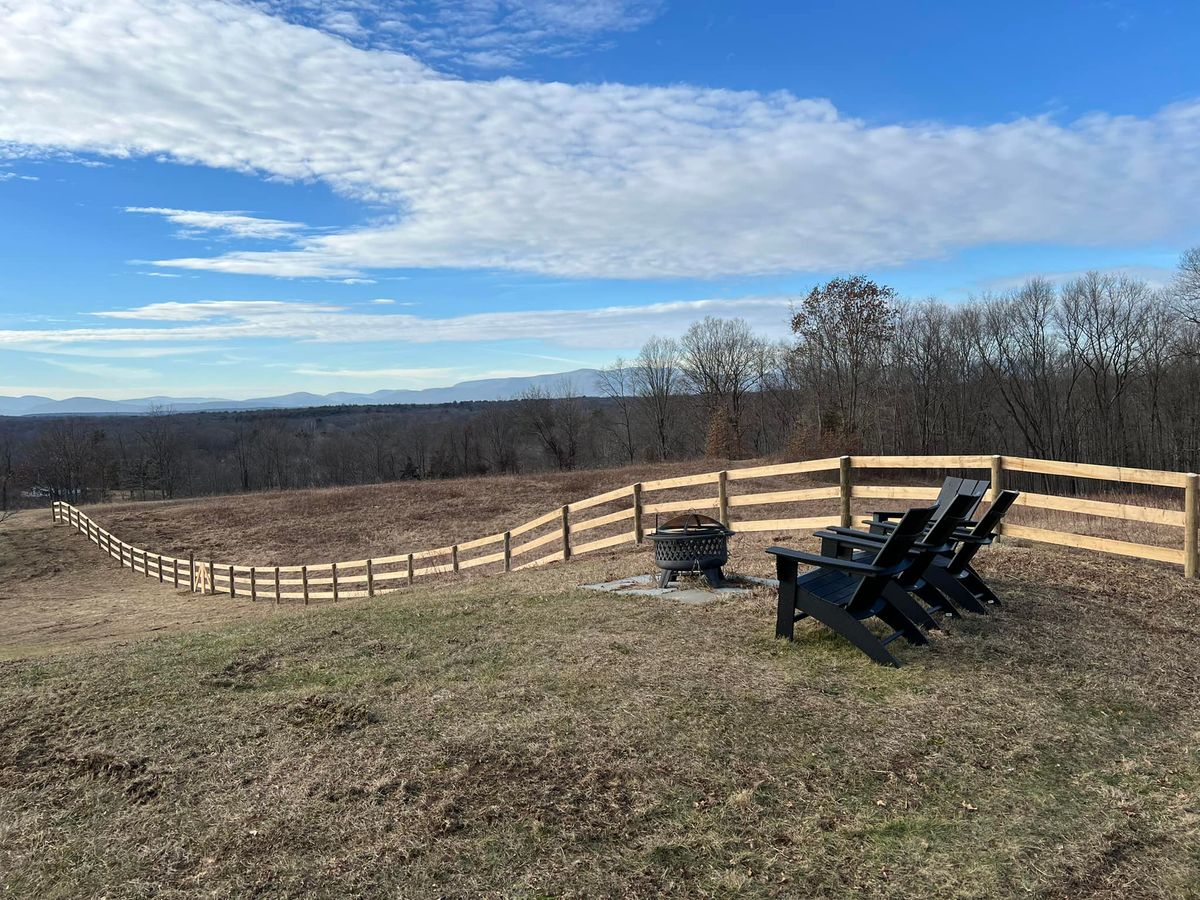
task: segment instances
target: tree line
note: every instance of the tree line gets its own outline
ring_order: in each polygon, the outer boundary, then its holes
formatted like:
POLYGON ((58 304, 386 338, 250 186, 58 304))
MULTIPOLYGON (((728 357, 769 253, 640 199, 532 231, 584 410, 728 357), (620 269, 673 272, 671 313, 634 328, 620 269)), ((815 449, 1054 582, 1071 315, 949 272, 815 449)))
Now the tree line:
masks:
POLYGON ((363 484, 407 479, 571 469, 708 456, 720 459, 769 456, 797 458, 855 452, 886 454, 998 453, 1179 470, 1200 468, 1200 247, 1183 254, 1174 283, 1158 290, 1134 277, 1091 272, 1058 285, 1037 277, 1011 290, 952 304, 934 299, 907 301, 862 275, 833 279, 797 301, 774 341, 756 333, 742 319, 707 317, 677 337, 650 335, 634 358, 616 360, 601 373, 602 397, 584 397, 566 380, 555 390, 532 389, 511 400, 481 403, 174 414, 166 407, 138 417, 7 418, 0 421, 0 509, 46 499, 165 498, 243 491, 363 484))

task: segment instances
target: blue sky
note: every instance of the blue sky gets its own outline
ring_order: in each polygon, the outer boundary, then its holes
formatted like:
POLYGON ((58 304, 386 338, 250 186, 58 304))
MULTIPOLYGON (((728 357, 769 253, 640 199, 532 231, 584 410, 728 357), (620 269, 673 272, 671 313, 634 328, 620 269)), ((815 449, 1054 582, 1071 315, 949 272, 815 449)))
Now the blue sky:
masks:
POLYGON ((566 370, 631 354, 651 332, 673 334, 704 314, 744 315, 763 335, 786 338, 787 304, 827 276, 861 270, 915 298, 933 295, 956 301, 1030 277, 1119 268, 1163 284, 1183 248, 1200 243, 1200 4, 1189 2, 894 3, 611 0, 471 0, 464 2, 133 0, 0 0, 0 394, 229 396, 433 386, 478 377, 566 370))

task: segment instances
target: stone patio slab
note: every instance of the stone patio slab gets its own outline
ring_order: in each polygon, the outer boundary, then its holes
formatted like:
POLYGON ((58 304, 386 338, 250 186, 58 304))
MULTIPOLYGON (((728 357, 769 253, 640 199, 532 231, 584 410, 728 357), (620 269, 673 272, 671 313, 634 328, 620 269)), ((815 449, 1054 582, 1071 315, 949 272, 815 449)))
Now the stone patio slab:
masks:
POLYGON ((700 579, 680 578, 665 588, 659 588, 657 575, 643 574, 608 582, 581 585, 583 589, 635 596, 663 596, 685 604, 698 605, 713 602, 724 597, 748 594, 756 586, 778 586, 777 580, 735 575, 727 576, 728 585, 719 589, 712 589, 700 579))

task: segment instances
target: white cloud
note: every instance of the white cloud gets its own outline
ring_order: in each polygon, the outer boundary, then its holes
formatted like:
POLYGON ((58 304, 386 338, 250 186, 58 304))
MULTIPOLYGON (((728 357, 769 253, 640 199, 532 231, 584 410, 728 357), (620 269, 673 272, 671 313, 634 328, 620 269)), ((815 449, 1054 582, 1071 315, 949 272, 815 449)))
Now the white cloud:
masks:
POLYGON ((93 358, 146 359, 153 359, 214 352, 212 346, 165 346, 161 347, 123 346, 118 348, 81 345, 69 346, 51 344, 42 348, 41 352, 49 354, 93 358))
POLYGON ((236 339, 355 344, 491 343, 512 340, 536 340, 548 345, 577 348, 626 348, 639 346, 652 334, 676 334, 704 315, 742 316, 765 335, 779 336, 787 326, 789 297, 751 297, 747 298, 675 301, 636 306, 478 313, 446 317, 421 316, 408 313, 367 313, 319 303, 272 301, 211 301, 158 303, 132 309, 96 313, 100 318, 170 323, 165 325, 0 330, 0 348, 45 350, 46 346, 108 343, 127 344, 212 341, 236 339))
POLYGON ((299 235, 295 248, 163 260, 166 267, 294 277, 355 278, 375 268, 502 268, 570 277, 650 278, 847 270, 897 265, 969 246, 1013 242, 1109 246, 1171 240, 1198 223, 1200 187, 1200 102, 1186 101, 1145 117, 1092 115, 1069 123, 1030 117, 973 128, 936 123, 876 125, 844 117, 826 100, 689 87, 543 84, 517 80, 469 81, 448 77, 401 53, 364 50, 324 32, 212 0, 0 0, 0 140, 57 152, 159 157, 281 178, 322 181, 347 196, 388 205, 392 217, 341 233, 299 235))
POLYGON ((202 233, 218 232, 235 238, 252 239, 276 239, 292 238, 306 227, 301 223, 252 216, 238 211, 197 211, 156 207, 126 207, 125 212, 161 216, 178 227, 180 236, 192 237, 202 233))
POLYGON ((16 180, 31 182, 35 182, 40 179, 36 176, 32 176, 9 171, 7 172, 0 172, 0 182, 16 180))
POLYGON ((317 312, 337 312, 341 307, 317 303, 278 301, 230 301, 160 302, 130 309, 93 312, 92 315, 104 318, 135 319, 158 321, 201 321, 229 317, 247 320, 254 319, 267 319, 283 315, 294 316, 317 312))

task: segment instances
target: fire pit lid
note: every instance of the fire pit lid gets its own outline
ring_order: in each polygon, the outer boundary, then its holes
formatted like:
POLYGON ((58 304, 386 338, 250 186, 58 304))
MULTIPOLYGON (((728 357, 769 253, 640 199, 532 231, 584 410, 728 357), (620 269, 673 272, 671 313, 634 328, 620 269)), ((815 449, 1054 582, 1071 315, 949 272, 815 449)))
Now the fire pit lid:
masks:
POLYGON ((657 531, 703 531, 718 530, 729 533, 728 529, 718 520, 708 516, 694 513, 677 516, 657 526, 657 531))

